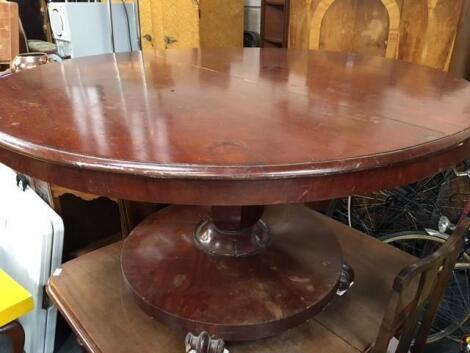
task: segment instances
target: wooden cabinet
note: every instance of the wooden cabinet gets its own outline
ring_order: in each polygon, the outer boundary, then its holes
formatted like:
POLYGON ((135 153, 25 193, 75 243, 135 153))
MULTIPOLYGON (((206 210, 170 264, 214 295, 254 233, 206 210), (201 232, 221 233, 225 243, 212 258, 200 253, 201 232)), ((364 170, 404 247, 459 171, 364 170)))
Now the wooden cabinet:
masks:
POLYGON ((417 63, 444 70, 463 71, 466 65, 470 43, 470 30, 465 22, 470 21, 470 6, 468 0, 291 0, 289 27, 289 46, 295 48, 303 48, 353 52, 371 55, 378 55, 417 63))
POLYGON ((175 0, 171 1, 159 0, 140 0, 139 4, 142 44, 144 50, 152 50, 156 48, 183 48, 214 47, 243 47, 243 19, 244 7, 243 0, 175 0))

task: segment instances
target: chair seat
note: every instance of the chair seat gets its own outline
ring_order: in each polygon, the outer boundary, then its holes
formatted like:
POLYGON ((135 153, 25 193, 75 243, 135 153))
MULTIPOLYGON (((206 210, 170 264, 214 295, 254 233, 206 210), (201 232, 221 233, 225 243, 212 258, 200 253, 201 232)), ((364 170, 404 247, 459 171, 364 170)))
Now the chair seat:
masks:
MULTIPOLYGON (((326 307, 324 311, 315 317, 315 321, 347 342, 358 350, 364 352, 375 342, 384 314, 392 293, 392 285, 397 274, 407 265, 416 262, 416 258, 391 246, 341 224, 336 235, 341 245, 345 261, 351 265, 355 274, 354 284, 349 291, 341 297, 337 297, 326 307)), ((319 226, 328 226, 332 222, 317 214, 319 226)))
POLYGON ((8 275, 7 273, 0 269, 0 327, 1 327, 17 319, 32 310, 34 305, 31 294, 8 275))
POLYGON ((57 48, 55 44, 53 43, 48 42, 40 40, 28 40, 28 45, 30 52, 41 52, 43 53, 52 54, 57 52, 57 48))

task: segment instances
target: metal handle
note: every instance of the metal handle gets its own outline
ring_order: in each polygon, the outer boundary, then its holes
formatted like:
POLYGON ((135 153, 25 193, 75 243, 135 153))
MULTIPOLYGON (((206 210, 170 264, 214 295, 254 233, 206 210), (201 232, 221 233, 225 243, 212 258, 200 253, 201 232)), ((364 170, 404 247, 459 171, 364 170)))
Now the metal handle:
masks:
POLYGON ((164 39, 165 45, 167 49, 168 47, 168 46, 176 42, 178 42, 176 41, 178 40, 173 37, 169 36, 165 36, 164 39))
POLYGON ((150 42, 152 42, 153 39, 151 35, 149 34, 144 34, 142 38, 150 42))

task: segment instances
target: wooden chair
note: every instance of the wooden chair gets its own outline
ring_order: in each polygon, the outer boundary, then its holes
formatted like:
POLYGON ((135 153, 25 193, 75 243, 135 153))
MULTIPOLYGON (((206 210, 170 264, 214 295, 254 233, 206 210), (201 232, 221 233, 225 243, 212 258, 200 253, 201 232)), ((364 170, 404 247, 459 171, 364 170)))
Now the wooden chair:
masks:
POLYGON ((23 353, 24 348, 25 336, 23 328, 17 319, 28 312, 33 309, 33 302, 31 294, 29 293, 4 272, 5 271, 0 270, 0 335, 6 335, 10 340, 12 348, 12 353, 23 353))
MULTIPOLYGON (((354 341, 359 336, 362 344, 370 339, 370 345, 364 350, 369 353, 386 353, 391 341, 396 336, 399 341, 394 353, 422 353, 437 309, 456 262, 460 255, 463 248, 466 234, 470 226, 470 220, 464 219, 442 247, 432 254, 406 267, 394 279, 390 298, 382 298, 385 310, 381 325, 363 323, 359 321, 367 321, 371 314, 368 310, 368 299, 372 306, 379 304, 381 299, 373 299, 374 295, 383 293, 376 287, 378 280, 363 278, 362 282, 356 273, 357 282, 343 298, 339 298, 314 319, 335 334, 362 351, 354 341), (360 333, 356 332, 358 325, 361 329, 360 333)), ((359 250, 351 243, 350 250, 343 247, 347 242, 341 241, 345 254, 359 250)), ((364 251, 373 251, 373 249, 364 249, 364 251)))

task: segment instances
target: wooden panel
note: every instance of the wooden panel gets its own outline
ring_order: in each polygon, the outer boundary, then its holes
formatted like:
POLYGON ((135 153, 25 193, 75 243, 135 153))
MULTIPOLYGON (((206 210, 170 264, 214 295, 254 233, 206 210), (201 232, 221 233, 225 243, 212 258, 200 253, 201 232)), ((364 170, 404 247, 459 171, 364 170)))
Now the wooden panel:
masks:
POLYGON ((142 41, 144 50, 171 48, 195 48, 199 47, 199 7, 198 3, 192 0, 176 0, 172 1, 158 0, 143 0, 139 2, 140 6, 140 14, 142 41))
POLYGON ((398 5, 395 0, 370 0, 366 1, 346 0, 321 0, 314 10, 310 24, 309 49, 323 48, 337 51, 354 52, 373 55, 380 55, 392 58, 396 57, 396 52, 398 41, 399 13, 398 5))
POLYGON ((18 54, 19 50, 19 38, 18 15, 18 5, 15 3, 0 3, 0 62, 8 62, 12 59, 18 54))
MULTIPOLYGON (((162 0, 160 1, 152 1, 152 5, 160 2, 162 18, 163 36, 162 40, 165 48, 195 48, 199 47, 200 40, 199 33, 199 6, 197 2, 193 0, 176 0, 170 1, 162 0)), ((153 7, 153 12, 154 18, 158 18, 158 14, 156 14, 157 7, 153 7)), ((161 43, 159 39, 157 43, 161 43)))
POLYGON ((263 0, 261 8, 261 47, 282 47, 284 48, 288 46, 288 34, 289 14, 290 4, 289 0, 263 0))
POLYGON ((308 49, 309 47, 310 26, 311 26, 312 15, 318 4, 322 0, 313 0, 309 1, 303 0, 290 0, 289 36, 289 48, 297 48, 308 49))
POLYGON ((401 41, 399 53, 399 58, 411 62, 422 64, 441 69, 448 70, 457 30, 462 9, 462 0, 405 0, 402 12, 403 21, 401 31, 401 41))
POLYGON ((289 46, 293 48, 325 49, 385 56, 425 65, 447 71, 450 66, 458 30, 464 33, 458 37, 458 58, 453 66, 456 72, 463 74, 469 57, 468 36, 470 26, 466 27, 463 12, 464 0, 339 0, 291 0, 289 32, 289 46), (388 16, 383 11, 380 2, 386 9, 388 16), (388 38, 383 32, 388 27, 388 38))
POLYGON ((201 9, 200 12, 200 44, 201 48, 220 47, 243 47, 243 30, 244 8, 243 0, 232 0, 228 1, 212 0, 199 0, 201 9))
MULTIPOLYGON (((86 193, 69 189, 59 186, 51 185, 51 189, 52 197, 54 198, 58 198, 66 194, 71 194, 86 201, 91 201, 99 198, 100 196, 98 195, 86 193)), ((115 201, 116 203, 116 200, 112 200, 115 201)))
POLYGON ((459 27, 457 29, 457 33, 456 40, 454 44, 454 50, 449 68, 449 71, 460 77, 464 77, 468 80, 470 80, 470 47, 469 43, 470 33, 470 1, 465 1, 463 7, 460 17, 459 27))
POLYGON ((386 9, 383 5, 380 0, 338 0, 333 3, 327 11, 324 17, 321 28, 319 48, 328 50, 356 52, 371 55, 376 55, 385 56, 386 46, 386 41, 388 36, 389 26, 388 14, 386 9), (337 26, 337 22, 341 23, 341 30, 337 26))
POLYGON ((141 34, 141 38, 142 50, 149 51, 153 50, 153 42, 155 33, 154 32, 152 18, 152 4, 151 0, 139 0, 139 17, 141 34))
POLYGON ((177 0, 173 1, 157 0, 141 0, 139 4, 140 8, 140 20, 143 50, 147 50, 171 48, 225 47, 243 47, 243 14, 244 8, 242 0, 234 0, 221 2, 216 0, 177 0))
POLYGON ((284 12, 282 7, 274 6, 266 6, 265 10, 265 14, 266 18, 269 18, 269 21, 265 21, 264 38, 269 41, 273 43, 277 43, 281 44, 283 36, 284 16, 283 17, 284 12))

